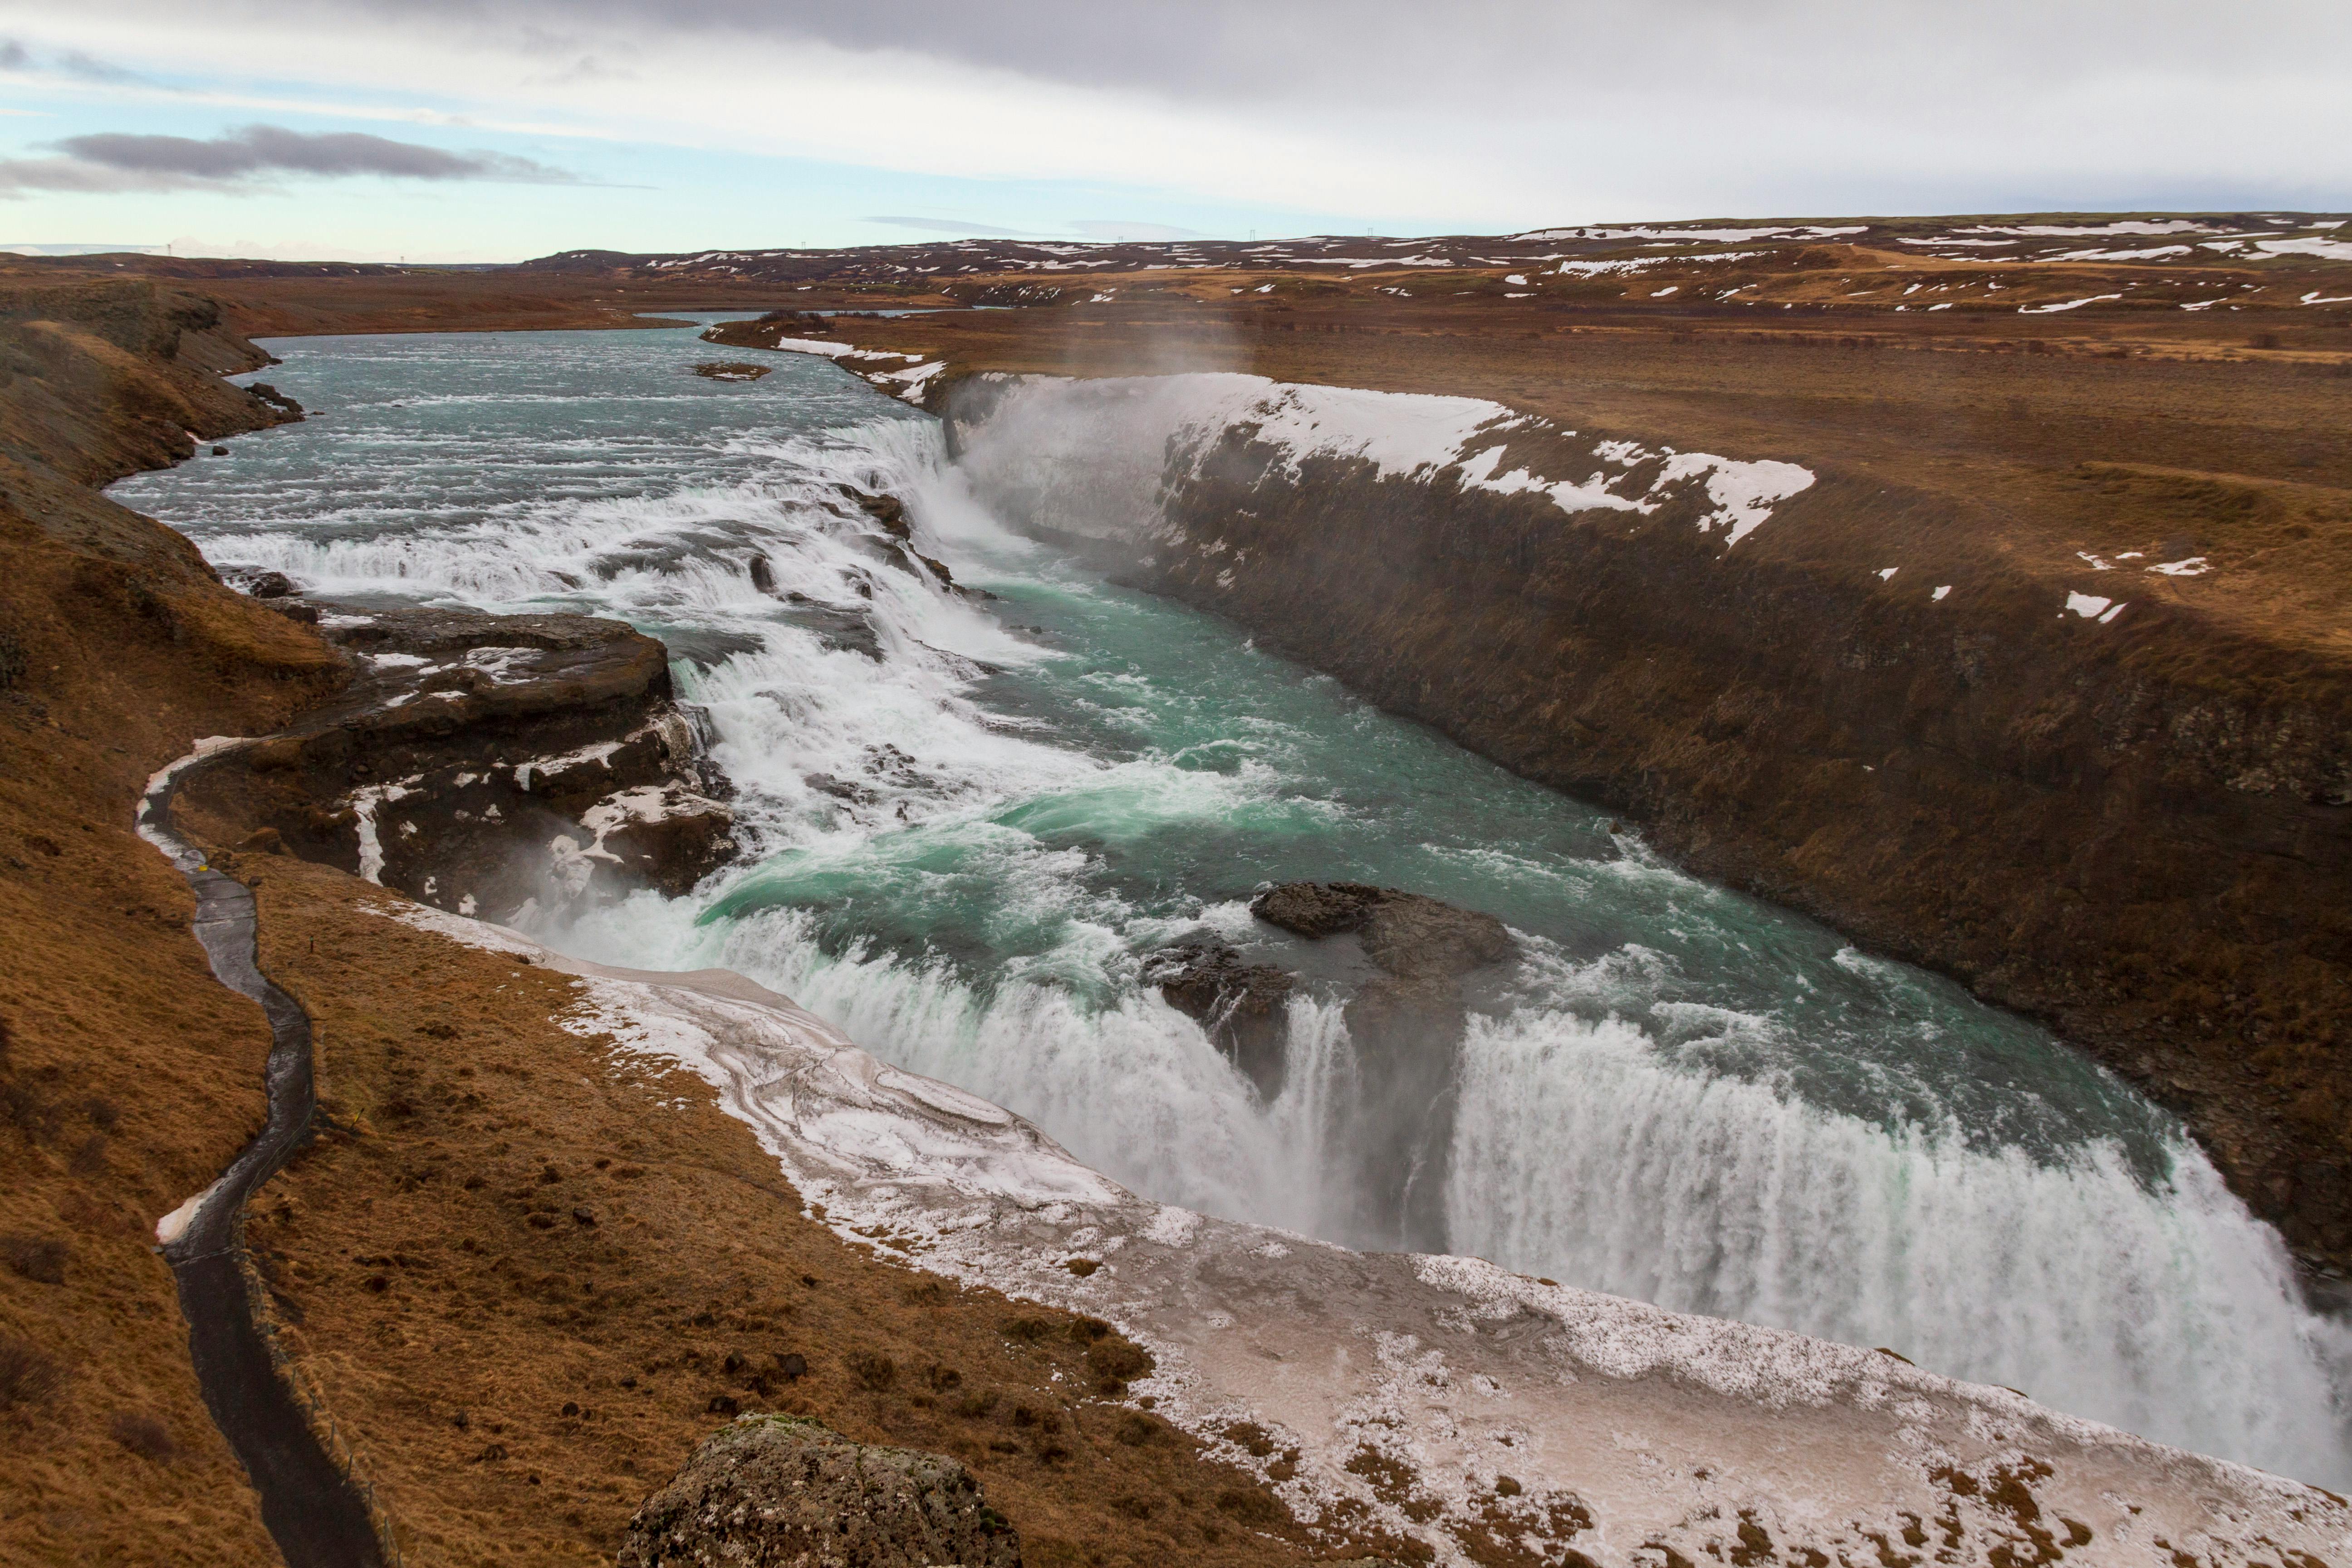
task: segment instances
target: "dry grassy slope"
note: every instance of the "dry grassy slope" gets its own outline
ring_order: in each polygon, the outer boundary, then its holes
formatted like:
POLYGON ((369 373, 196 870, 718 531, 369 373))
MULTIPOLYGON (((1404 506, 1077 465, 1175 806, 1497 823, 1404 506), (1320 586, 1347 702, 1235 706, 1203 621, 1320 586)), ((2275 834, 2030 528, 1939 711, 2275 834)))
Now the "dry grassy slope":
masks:
POLYGON ((2035 1012, 2186 1112, 2238 1189, 2315 1264, 2352 1265, 2352 847, 2343 805, 2352 587, 2352 336, 2325 324, 2279 350, 2252 348, 2243 325, 2205 317, 1918 318, 1759 327, 1704 314, 1670 321, 1480 302, 1452 305, 1319 295, 1284 308, 1097 308, 836 322, 839 337, 950 362, 940 387, 981 368, 1087 375, 1214 367, 1340 385, 1486 396, 1596 436, 1806 463, 1822 479, 1719 563, 1691 528, 1570 523, 1541 501, 1454 503, 1418 486, 1328 489, 1286 500, 1202 490, 1192 510, 1262 565, 1230 589, 1176 573, 1161 583, 1530 775, 1643 814, 1666 846, 1703 869, 1820 914, 1876 946, 1955 973, 1990 997, 2035 1012), (2131 601, 2111 628, 2063 616, 2072 590, 2131 601), (2160 562, 2206 555, 2210 575, 2164 579, 2118 559, 2131 550, 2160 562))
POLYGON ((373 266, 211 261, 139 257, 28 261, 0 257, 0 300, 13 288, 48 288, 99 283, 187 289, 215 303, 224 324, 245 338, 415 331, 631 330, 682 324, 660 319, 663 311, 762 310, 788 302, 855 307, 856 295, 830 288, 804 293, 776 284, 713 279, 642 280, 537 275, 514 270, 457 271, 373 266))
MULTIPOLYGON (((0 988, 0 1562, 247 1564, 275 1556, 238 1468, 200 1403, 170 1272, 151 1248, 153 1221, 214 1177, 260 1121, 267 1032, 257 1009, 216 985, 188 928, 194 904, 181 879, 131 833, 132 808, 149 773, 205 734, 272 729, 341 680, 341 665, 310 634, 224 589, 182 538, 21 459, 61 456, 77 479, 128 470, 194 428, 208 435, 260 424, 241 395, 208 395, 198 373, 171 361, 173 304, 132 289, 46 301, 59 321, 14 298, 0 328, 0 421, 11 455, 0 458, 0 938, 11 958, 0 988)), ((215 334, 203 350, 216 358, 235 346, 215 334)))
POLYGON ((244 855, 230 864, 258 890, 265 966, 318 1020, 321 1103, 336 1126, 256 1197, 249 1233, 285 1344, 333 1415, 414 1566, 472 1563, 588 1563, 610 1559, 633 1509, 723 1419, 713 1400, 813 1415, 854 1438, 956 1454, 1022 1532, 1030 1565, 1297 1563, 1314 1550, 1267 1492, 1165 1425, 1095 1390, 1108 1341, 1072 1333, 1077 1320, 906 1271, 809 1220, 747 1128, 723 1115, 701 1080, 617 1051, 611 1038, 561 1026, 581 983, 394 922, 396 896, 321 866, 244 855), (777 1371, 789 1353, 807 1363, 796 1382, 777 1371))

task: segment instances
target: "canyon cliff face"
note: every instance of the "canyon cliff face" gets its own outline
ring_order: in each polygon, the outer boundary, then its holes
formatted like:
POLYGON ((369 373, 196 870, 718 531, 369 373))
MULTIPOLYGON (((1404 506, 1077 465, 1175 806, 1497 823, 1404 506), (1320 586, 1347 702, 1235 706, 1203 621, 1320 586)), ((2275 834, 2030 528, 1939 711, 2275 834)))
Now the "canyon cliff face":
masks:
MULTIPOLYGON (((2237 634, 2163 590, 2200 565, 2152 552, 2098 580, 2111 598, 2052 589, 1920 496, 1863 478, 1599 438, 1469 398, 1414 397, 1204 375, 1083 383, 978 376, 949 399, 950 442, 979 490, 1011 517, 1080 539, 1141 584, 1234 619, 1265 642, 1532 778, 1642 819, 1659 845, 1701 872, 1818 916, 1873 948, 1951 973, 1986 998, 2035 1015, 2187 1117, 2236 1190, 2313 1264, 2352 1261, 2344 1026, 2352 998, 2352 753, 2346 667, 2333 653, 2237 634)), ((2220 483, 2120 471, 2106 478, 2126 507, 2135 487, 2220 483)), ((2274 497, 2215 493, 2213 507, 2277 506, 2274 497)))

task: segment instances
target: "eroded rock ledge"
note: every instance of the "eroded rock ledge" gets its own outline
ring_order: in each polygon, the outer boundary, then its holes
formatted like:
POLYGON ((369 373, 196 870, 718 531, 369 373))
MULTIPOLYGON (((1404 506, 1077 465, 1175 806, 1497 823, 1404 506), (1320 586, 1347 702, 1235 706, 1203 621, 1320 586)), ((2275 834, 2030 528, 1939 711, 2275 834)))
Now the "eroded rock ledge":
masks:
POLYGON ((674 700, 664 645, 615 621, 570 615, 498 616, 453 609, 353 609, 274 597, 299 619, 311 616, 352 660, 355 679, 343 700, 205 771, 186 786, 182 809, 199 830, 219 840, 332 865, 453 911, 507 921, 565 912, 646 888, 679 895, 736 853, 726 780, 708 763, 695 715, 674 700))

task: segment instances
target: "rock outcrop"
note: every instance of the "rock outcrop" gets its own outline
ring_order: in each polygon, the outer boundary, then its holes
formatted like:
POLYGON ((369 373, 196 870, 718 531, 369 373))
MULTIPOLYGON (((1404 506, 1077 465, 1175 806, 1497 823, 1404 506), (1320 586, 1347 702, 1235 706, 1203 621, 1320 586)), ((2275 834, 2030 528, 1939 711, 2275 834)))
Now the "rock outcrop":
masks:
POLYGON ((1367 957, 1394 981, 1426 988, 1446 983, 1473 969, 1512 958, 1517 948, 1503 922, 1490 915, 1461 909, 1423 895, 1351 882, 1282 884, 1255 897, 1250 907, 1257 919, 1310 939, 1349 932, 1357 933, 1367 957))
POLYGON ((618 1558, 621 1568, 1018 1568, 1023 1557, 1018 1534, 986 1501, 981 1488, 964 1465, 945 1457, 848 1441, 813 1420, 748 1415, 707 1439, 676 1477, 635 1512, 618 1558))
MULTIPOLYGON (((1274 927, 1311 940, 1352 933, 1376 973, 1358 987, 1346 1014, 1368 1076, 1359 1082, 1384 1099, 1403 1068, 1392 1111, 1408 1120, 1422 1093, 1442 1107, 1464 1016, 1459 982, 1468 972, 1511 958, 1517 947, 1501 921, 1418 894, 1350 882, 1296 882, 1263 890, 1251 903, 1252 913, 1274 927)), ((1277 964, 1249 962, 1233 943, 1213 932, 1199 931, 1145 955, 1141 976, 1172 1005, 1195 1020, 1266 1101, 1279 1096, 1285 1085, 1288 1005, 1297 977, 1277 964)), ((1376 1190, 1391 1184, 1375 1174, 1376 1190)))
POLYGON ((315 615, 352 659, 356 678, 344 698, 281 734, 231 754, 184 786, 183 811, 200 833, 219 841, 331 863, 453 911, 505 920, 565 912, 645 887, 679 895, 735 853, 726 782, 704 760, 694 717, 672 700, 667 649, 620 622, 568 615, 495 616, 463 610, 406 609, 358 612, 278 597, 268 604, 315 615))
POLYGON ((1442 1173, 1453 1133, 1457 1059, 1466 1020, 1463 981, 1475 971, 1513 958, 1517 945, 1500 920, 1422 895, 1353 882, 1282 884, 1256 895, 1250 907, 1258 920, 1315 941, 1352 934, 1375 972, 1349 998, 1344 1015, 1356 1056, 1345 1090, 1358 1100, 1349 1119, 1363 1131, 1344 1155, 1355 1163, 1353 1233, 1361 1242, 1429 1252, 1447 1251, 1442 1173))
POLYGON ((1285 1079, 1286 1005, 1296 984, 1294 976, 1277 966, 1247 963, 1232 944, 1210 932, 1191 934, 1147 956, 1142 974, 1172 1005, 1202 1024, 1208 1035, 1269 1101, 1280 1093, 1285 1079))

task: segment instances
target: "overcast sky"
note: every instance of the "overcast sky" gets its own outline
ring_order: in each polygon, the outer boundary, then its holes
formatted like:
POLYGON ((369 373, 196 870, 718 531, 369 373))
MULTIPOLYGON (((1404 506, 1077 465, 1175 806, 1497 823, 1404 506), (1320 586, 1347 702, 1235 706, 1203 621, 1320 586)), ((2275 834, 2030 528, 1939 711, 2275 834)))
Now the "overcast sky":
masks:
POLYGON ((1954 212, 2352 206, 2352 4, 2344 0, 1850 2, 1846 0, 1226 0, 1141 5, 1106 0, 516 0, 79 1, 0 0, 0 242, 166 244, 202 254, 504 260, 563 249, 868 244, 963 233, 1082 237, 1506 231, 1583 221, 1954 212))

